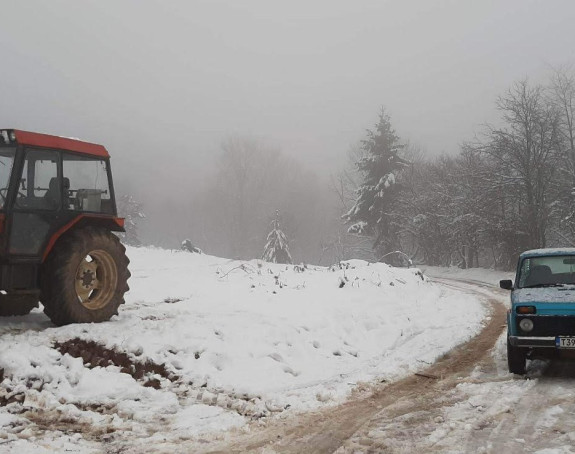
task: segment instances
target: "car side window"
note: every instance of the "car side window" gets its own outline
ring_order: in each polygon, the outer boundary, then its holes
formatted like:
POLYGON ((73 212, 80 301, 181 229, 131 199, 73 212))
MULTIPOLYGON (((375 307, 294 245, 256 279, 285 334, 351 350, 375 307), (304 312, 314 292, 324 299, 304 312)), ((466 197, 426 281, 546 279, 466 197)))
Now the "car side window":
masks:
POLYGON ((531 260, 529 259, 524 259, 522 263, 521 268, 519 282, 518 286, 521 288, 525 286, 525 283, 526 279, 530 272, 531 268, 531 260))

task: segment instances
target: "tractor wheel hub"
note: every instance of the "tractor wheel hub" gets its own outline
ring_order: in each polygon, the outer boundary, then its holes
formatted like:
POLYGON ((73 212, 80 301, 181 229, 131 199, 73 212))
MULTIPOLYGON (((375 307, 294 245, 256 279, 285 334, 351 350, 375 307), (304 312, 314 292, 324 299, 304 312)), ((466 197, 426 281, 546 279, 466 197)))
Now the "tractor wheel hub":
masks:
POLYGON ((85 270, 82 275, 81 277, 82 285, 83 287, 88 288, 92 287, 93 283, 94 283, 95 279, 94 273, 90 270, 85 270))

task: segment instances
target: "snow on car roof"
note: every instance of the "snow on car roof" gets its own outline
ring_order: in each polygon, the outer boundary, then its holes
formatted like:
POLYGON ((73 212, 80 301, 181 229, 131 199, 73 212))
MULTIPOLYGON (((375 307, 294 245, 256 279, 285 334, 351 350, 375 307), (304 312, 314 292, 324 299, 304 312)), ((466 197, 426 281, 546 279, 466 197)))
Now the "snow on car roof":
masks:
POLYGON ((575 248, 543 248, 539 249, 535 249, 526 251, 521 254, 520 257, 521 258, 539 256, 546 256, 569 255, 575 255, 575 248))

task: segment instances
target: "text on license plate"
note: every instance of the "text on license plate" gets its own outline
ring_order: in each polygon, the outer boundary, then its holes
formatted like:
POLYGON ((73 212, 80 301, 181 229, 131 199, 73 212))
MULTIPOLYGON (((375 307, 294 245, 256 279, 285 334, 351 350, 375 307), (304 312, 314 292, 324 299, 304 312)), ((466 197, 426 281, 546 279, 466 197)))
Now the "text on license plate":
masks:
POLYGON ((571 348, 575 349, 575 337, 556 337, 556 347, 559 348, 571 348))

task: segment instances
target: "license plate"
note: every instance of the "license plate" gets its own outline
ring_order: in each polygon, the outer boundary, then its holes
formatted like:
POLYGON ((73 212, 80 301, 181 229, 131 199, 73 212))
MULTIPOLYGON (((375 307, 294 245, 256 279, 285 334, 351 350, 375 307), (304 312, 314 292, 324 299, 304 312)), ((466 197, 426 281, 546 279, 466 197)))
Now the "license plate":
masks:
POLYGON ((559 348, 575 349, 575 337, 556 337, 556 347, 559 348))

